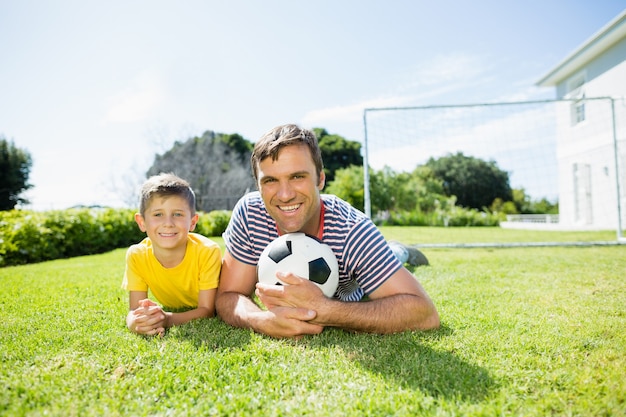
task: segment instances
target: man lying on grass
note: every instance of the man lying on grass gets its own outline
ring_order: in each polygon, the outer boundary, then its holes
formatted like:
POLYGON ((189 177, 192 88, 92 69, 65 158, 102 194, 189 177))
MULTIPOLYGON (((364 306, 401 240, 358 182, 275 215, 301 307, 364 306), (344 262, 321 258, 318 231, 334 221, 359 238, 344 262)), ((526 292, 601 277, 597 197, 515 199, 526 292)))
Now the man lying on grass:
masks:
POLYGON ((440 323, 435 305, 415 277, 407 270, 371 220, 344 201, 334 196, 321 194, 325 181, 320 148, 313 132, 294 125, 279 126, 266 134, 257 142, 253 151, 251 163, 258 190, 242 197, 234 208, 230 222, 223 236, 227 251, 224 256, 216 305, 219 316, 233 326, 250 328, 257 332, 275 337, 296 337, 319 333, 328 326, 363 332, 390 333, 416 329, 425 330, 439 327, 440 323), (332 298, 326 297, 314 283, 290 273, 280 276, 280 280, 288 284, 283 286, 257 283, 256 268, 262 250, 280 234, 302 232, 314 236, 331 247, 337 258, 339 266, 339 287, 332 298), (263 309, 251 298, 254 292, 267 309, 263 309))
POLYGON ((134 332, 146 335, 163 335, 166 328, 203 317, 212 317, 215 313, 215 298, 221 266, 221 251, 218 244, 203 236, 192 232, 198 220, 198 215, 195 211, 195 195, 187 182, 172 174, 162 174, 149 178, 144 184, 141 191, 140 212, 134 216, 141 231, 148 235, 143 241, 130 247, 126 255, 126 266, 122 287, 129 291, 129 312, 126 319, 127 327, 134 332), (187 310, 183 312, 167 312, 148 298, 148 289, 160 303, 169 308, 187 310))

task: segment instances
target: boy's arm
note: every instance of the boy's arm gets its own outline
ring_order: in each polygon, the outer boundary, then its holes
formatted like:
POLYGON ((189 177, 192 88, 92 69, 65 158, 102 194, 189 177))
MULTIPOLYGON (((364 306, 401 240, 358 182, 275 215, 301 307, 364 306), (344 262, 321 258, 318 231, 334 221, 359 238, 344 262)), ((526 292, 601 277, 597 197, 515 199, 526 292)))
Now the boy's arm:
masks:
POLYGON ((147 291, 129 291, 129 311, 126 318, 126 322, 128 329, 136 333, 149 335, 153 335, 158 333, 162 333, 164 329, 160 323, 165 317, 159 306, 147 298, 147 291))
POLYGON ((146 299, 147 299, 148 296, 147 291, 130 291, 129 294, 129 310, 131 311, 137 309, 140 305, 140 301, 146 299))
POLYGON ((212 317, 215 315, 215 300, 217 289, 211 289, 207 290, 200 290, 198 297, 198 307, 188 311, 178 313, 166 312, 165 313, 164 327, 166 328, 186 323, 197 318, 212 317))
POLYGON ((215 307, 215 299, 216 289, 199 291, 198 307, 195 309, 179 313, 166 312, 159 306, 147 298, 147 292, 137 291, 131 291, 129 298, 130 309, 126 320, 128 328, 133 332, 147 335, 164 334, 166 328, 176 325, 184 324, 196 318, 211 317, 214 315, 215 307))

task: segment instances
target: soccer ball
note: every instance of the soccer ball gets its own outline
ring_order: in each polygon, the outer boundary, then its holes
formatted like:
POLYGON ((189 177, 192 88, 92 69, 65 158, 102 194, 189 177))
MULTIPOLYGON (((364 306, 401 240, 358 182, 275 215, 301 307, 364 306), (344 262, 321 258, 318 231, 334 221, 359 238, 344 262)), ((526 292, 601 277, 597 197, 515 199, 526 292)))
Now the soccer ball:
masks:
POLYGON ((273 284, 285 284, 276 277, 276 272, 290 272, 302 278, 307 279, 315 283, 327 297, 332 297, 337 289, 339 276, 337 260, 331 248, 313 237, 303 233, 289 233, 281 236, 273 241, 265 248, 260 257, 257 268, 258 282, 273 284))

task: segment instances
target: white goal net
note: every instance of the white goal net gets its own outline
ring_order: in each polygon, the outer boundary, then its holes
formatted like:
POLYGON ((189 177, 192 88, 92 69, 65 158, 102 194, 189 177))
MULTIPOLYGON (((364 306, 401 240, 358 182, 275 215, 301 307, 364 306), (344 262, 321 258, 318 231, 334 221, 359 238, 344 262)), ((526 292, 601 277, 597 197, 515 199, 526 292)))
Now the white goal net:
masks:
MULTIPOLYGON (((623 101, 610 98, 585 98, 581 100, 552 100, 504 103, 388 108, 372 108, 364 110, 365 150, 364 165, 376 170, 387 166, 396 171, 410 171, 429 160, 458 153, 488 161, 494 161, 500 169, 509 173, 510 184, 513 189, 522 189, 534 201, 545 199, 559 203, 559 215, 553 228, 561 230, 617 230, 618 239, 623 238, 622 227, 626 222, 623 208, 626 204, 626 106, 623 101)), ((365 211, 370 215, 368 170, 365 170, 365 211)), ((520 222, 530 221, 522 216, 510 220, 520 222)))

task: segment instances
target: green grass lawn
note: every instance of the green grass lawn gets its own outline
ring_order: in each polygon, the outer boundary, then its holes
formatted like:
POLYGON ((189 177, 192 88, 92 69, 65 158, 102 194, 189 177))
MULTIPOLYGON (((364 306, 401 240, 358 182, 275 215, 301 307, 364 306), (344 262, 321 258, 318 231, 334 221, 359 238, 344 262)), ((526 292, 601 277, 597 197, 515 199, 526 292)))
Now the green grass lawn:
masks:
MULTIPOLYGON (((124 249, 104 254, 0 269, 0 361, 0 415, 125 416, 159 415, 190 416, 221 415, 291 416, 416 415, 453 416, 545 415, 626 416, 626 246, 520 248, 424 249, 432 265, 413 271, 439 307, 443 328, 428 333, 412 332, 388 336, 353 334, 334 329, 297 341, 272 339, 228 326, 216 319, 198 321, 170 330, 164 338, 145 338, 129 333, 124 324, 128 297, 120 287, 124 266, 124 249)), ((416 243, 450 242, 462 235, 477 241, 570 241, 573 236, 552 233, 549 237, 497 229, 382 228, 386 237, 416 243)), ((612 240, 615 236, 609 232, 605 237, 592 236, 587 240, 612 240)))

